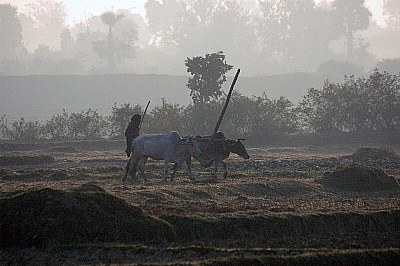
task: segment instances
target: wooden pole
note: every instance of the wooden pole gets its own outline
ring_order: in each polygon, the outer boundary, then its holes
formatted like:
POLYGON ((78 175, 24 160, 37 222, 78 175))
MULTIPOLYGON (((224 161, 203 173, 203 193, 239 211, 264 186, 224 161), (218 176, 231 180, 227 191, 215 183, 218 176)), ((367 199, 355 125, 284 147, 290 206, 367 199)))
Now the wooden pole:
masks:
POLYGON ((234 87, 240 72, 240 69, 238 69, 233 80, 229 91, 223 108, 221 112, 218 120, 215 127, 211 138, 211 142, 213 141, 221 123, 226 110, 230 100, 232 93, 234 87))
POLYGON ((150 103, 150 102, 149 100, 146 106, 145 110, 141 118, 141 121, 139 127, 139 131, 140 131, 143 120, 147 111, 148 107, 150 103))

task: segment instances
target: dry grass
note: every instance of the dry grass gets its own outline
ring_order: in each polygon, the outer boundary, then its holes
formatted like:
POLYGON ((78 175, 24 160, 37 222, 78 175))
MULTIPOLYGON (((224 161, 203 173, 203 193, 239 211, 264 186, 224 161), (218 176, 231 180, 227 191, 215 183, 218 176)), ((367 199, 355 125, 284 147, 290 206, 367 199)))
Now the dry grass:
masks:
MULTIPOLYGON (((61 223, 55 237, 50 237, 51 228, 44 226, 50 234, 42 240, 45 245, 57 244, 45 249, 4 249, 0 251, 0 257, 10 265, 24 264, 37 261, 31 264, 73 265, 77 264, 192 263, 222 265, 254 263, 277 263, 283 266, 287 263, 352 262, 364 262, 368 256, 388 262, 399 254, 400 232, 400 191, 346 191, 321 185, 318 181, 325 173, 334 171, 335 167, 343 163, 342 156, 351 152, 347 150, 307 148, 262 149, 254 148, 249 151, 252 158, 246 161, 233 155, 227 162, 230 177, 223 180, 221 171, 215 178, 210 175, 210 169, 204 169, 195 163, 193 167, 197 181, 190 181, 183 171, 179 171, 175 182, 163 181, 161 163, 150 161, 146 170, 149 181, 145 184, 140 177, 122 186, 122 179, 126 159, 121 151, 89 151, 67 152, 45 150, 28 152, 10 152, 6 156, 37 155, 54 156, 55 162, 50 164, 0 167, 0 191, 1 213, 8 213, 14 223, 26 217, 45 217, 37 214, 31 204, 48 206, 47 219, 57 222, 62 212, 71 211, 69 223, 88 220, 95 209, 100 211, 93 217, 101 217, 96 225, 81 224, 76 228, 84 230, 77 239, 73 237, 78 231, 67 231, 61 223), (117 221, 122 221, 127 226, 131 224, 139 235, 141 226, 134 225, 135 218, 152 217, 177 233, 175 238, 159 237, 149 246, 144 244, 150 239, 149 234, 132 246, 132 239, 115 232, 117 221), (84 235, 91 226, 108 237, 101 240, 88 237, 86 241, 75 241, 84 235), (123 218, 117 218, 108 212, 112 209, 120 210, 119 214, 132 213, 123 218), (40 201, 32 201, 32 193, 46 194, 40 201), (49 205, 44 203, 47 196, 59 199, 49 205), (364 250, 344 253, 340 250, 360 248, 364 250), (23 202, 16 200, 23 196, 30 199, 23 202), (59 247, 70 242, 70 247, 59 247), (62 208, 70 206, 68 211, 62 208), (76 243, 87 243, 82 246, 76 243)), ((400 170, 396 165, 379 161, 380 167, 398 179, 400 170)), ((25 227, 32 231, 37 227, 25 227)))
POLYGON ((32 165, 45 164, 54 163, 55 161, 53 156, 45 155, 37 155, 31 156, 27 155, 17 156, 16 155, 12 156, 8 156, 4 155, 6 156, 0 156, 0 166, 19 165, 32 165))

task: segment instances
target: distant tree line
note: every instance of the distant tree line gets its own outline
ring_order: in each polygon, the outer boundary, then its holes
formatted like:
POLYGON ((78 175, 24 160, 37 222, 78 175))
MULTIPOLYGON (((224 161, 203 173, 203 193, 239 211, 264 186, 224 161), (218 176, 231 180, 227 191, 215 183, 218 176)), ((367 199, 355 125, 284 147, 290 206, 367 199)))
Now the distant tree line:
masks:
MULTIPOLYGON (((61 0, 29 0, 25 8, 18 9, 11 4, 0 4, 0 75, 51 74, 64 74, 141 73, 156 73, 183 74, 185 70, 181 62, 188 56, 219 50, 225 51, 233 63, 246 69, 248 75, 285 73, 296 71, 314 71, 320 68, 331 71, 342 69, 336 67, 338 63, 347 64, 352 68, 366 68, 361 71, 370 71, 376 63, 375 55, 370 52, 368 41, 378 43, 381 50, 389 50, 387 54, 398 54, 396 43, 400 42, 400 24, 399 15, 400 5, 398 0, 385 0, 382 7, 387 25, 383 29, 374 24, 371 14, 365 4, 365 0, 337 0, 327 1, 305 0, 260 0, 256 1, 238 0, 170 0, 166 1, 152 0, 145 1, 146 18, 127 10, 107 10, 103 14, 86 16, 73 25, 66 24, 67 9, 61 0)), ((387 63, 384 58, 380 65, 393 69, 400 69, 399 59, 387 63)))
MULTIPOLYGON (((259 143, 268 138, 308 132, 318 132, 323 133, 381 131, 400 130, 400 76, 376 70, 367 77, 361 77, 347 76, 342 83, 333 83, 327 80, 321 89, 311 88, 301 101, 296 105, 284 97, 276 99, 269 99, 266 95, 247 97, 236 91, 232 96, 231 101, 220 128, 229 137, 244 137, 259 143)), ((42 123, 35 121, 28 121, 23 118, 16 121, 8 121, 4 114, 0 119, 0 135, 3 140, 22 141, 90 140, 103 138, 120 139, 124 138, 124 130, 133 113, 143 113, 143 106, 126 103, 121 105, 113 104, 110 116, 102 116, 95 110, 89 110, 78 113, 69 113, 65 111, 42 123)), ((142 133, 160 133, 175 130, 184 135, 211 134, 219 114, 225 101, 225 95, 219 97, 214 90, 209 98, 204 96, 207 100, 200 103, 197 94, 193 94, 194 102, 186 106, 169 103, 163 98, 161 105, 155 106, 145 116, 142 127, 142 133)))
MULTIPOLYGON (((23 118, 15 121, 8 121, 5 115, 0 118, 0 135, 3 140, 22 141, 47 141, 92 140, 105 138, 116 139, 124 138, 123 134, 131 116, 135 113, 143 113, 142 106, 126 103, 119 106, 115 104, 112 108, 111 115, 103 116, 94 110, 89 110, 78 113, 69 113, 64 110, 61 114, 54 115, 48 120, 44 122, 34 121, 28 121, 23 118)), ((276 100, 270 100, 264 95, 260 97, 250 97, 244 96, 239 93, 235 93, 220 129, 230 136, 250 136, 254 137, 281 133, 288 134, 297 132, 296 116, 292 107, 292 103, 283 97, 276 100)), ((145 115, 142 127, 142 133, 165 133, 174 130, 184 135, 211 134, 225 100, 224 96, 220 100, 212 101, 204 106, 204 109, 192 104, 185 106, 168 103, 163 98, 161 105, 155 107, 145 115)))

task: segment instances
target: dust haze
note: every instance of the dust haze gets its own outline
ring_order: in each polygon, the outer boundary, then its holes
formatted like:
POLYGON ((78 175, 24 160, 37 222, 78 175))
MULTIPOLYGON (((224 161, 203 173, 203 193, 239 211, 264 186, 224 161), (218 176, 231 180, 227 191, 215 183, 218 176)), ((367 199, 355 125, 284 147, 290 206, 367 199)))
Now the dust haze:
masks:
MULTIPOLYGON (((191 101, 186 85, 187 74, 184 59, 223 51, 229 64, 242 69, 241 77, 248 77, 236 88, 246 96, 260 96, 264 91, 271 98, 285 96, 296 104, 306 93, 309 88, 322 87, 324 80, 342 81, 345 75, 369 75, 375 67, 396 74, 400 71, 398 42, 400 41, 399 2, 394 0, 383 1, 384 26, 377 24, 363 0, 337 1, 292 0, 282 1, 262 0, 258 1, 234 0, 213 1, 205 0, 171 0, 167 1, 149 0, 144 3, 144 16, 131 10, 112 8, 99 15, 91 15, 82 10, 85 15, 75 23, 67 23, 67 9, 62 1, 50 1, 30 0, 25 6, 17 8, 12 2, 0 6, 1 27, 0 58, 0 113, 12 120, 22 117, 44 121, 64 108, 70 111, 75 112, 90 108, 98 110, 103 114, 107 114, 114 103, 132 102, 139 105, 149 99, 160 104, 163 97, 169 102, 188 105, 191 101), (132 79, 141 81, 118 82, 119 76, 106 77, 112 85, 93 81, 101 74, 130 74, 132 79), (39 86, 32 75, 43 77, 43 82, 39 86), (84 88, 80 76, 86 76, 84 88), (154 75, 147 79, 141 75, 154 75)), ((227 76, 234 76, 232 70, 227 76)))

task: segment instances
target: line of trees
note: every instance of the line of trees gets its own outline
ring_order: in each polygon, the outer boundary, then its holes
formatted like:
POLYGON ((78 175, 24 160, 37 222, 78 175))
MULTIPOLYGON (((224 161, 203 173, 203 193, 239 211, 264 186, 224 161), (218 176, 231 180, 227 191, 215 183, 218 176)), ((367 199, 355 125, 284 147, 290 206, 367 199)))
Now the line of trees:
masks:
MULTIPOLYGON (((48 120, 44 122, 34 121, 28 121, 23 118, 15 121, 8 121, 5 115, 0 118, 0 135, 3 140, 24 141, 32 141, 49 140, 54 141, 77 140, 92 140, 104 138, 117 139, 124 139, 124 131, 133 113, 142 113, 142 106, 126 103, 121 105, 114 104, 110 115, 102 116, 95 110, 89 110, 78 113, 69 113, 64 110, 61 114, 54 115, 48 120)), ((297 129, 296 115, 293 111, 291 102, 283 97, 275 100, 270 100, 264 95, 260 97, 246 97, 237 92, 232 96, 230 105, 220 129, 230 136, 253 136, 286 133, 284 134, 295 133, 297 129)), ((155 107, 145 115, 142 132, 151 133, 169 132, 175 130, 185 135, 194 134, 211 134, 219 113, 226 98, 221 97, 221 99, 209 102, 202 107, 192 104, 185 106, 168 103, 163 98, 161 105, 155 107)))
POLYGON ((387 72, 379 72, 376 68, 373 73, 367 78, 363 77, 357 78, 352 75, 346 77, 342 83, 334 83, 327 81, 321 89, 310 89, 297 108, 298 117, 303 123, 308 130, 319 132, 351 132, 400 129, 400 79, 398 75, 391 74, 387 72))
MULTIPOLYGON (((335 83, 326 81, 321 89, 311 88, 301 101, 296 105, 284 97, 276 99, 269 99, 266 95, 247 97, 236 91, 232 96, 231 101, 220 128, 227 136, 236 137, 244 137, 255 142, 260 142, 264 139, 279 136, 309 132, 319 132, 323 133, 344 132, 385 131, 400 130, 400 76, 375 70, 370 76, 357 78, 353 76, 346 77, 342 83, 335 83)), ((143 112, 142 106, 126 103, 121 105, 113 104, 110 116, 102 116, 95 110, 89 110, 78 113, 69 113, 65 111, 42 123, 35 121, 28 121, 23 118, 16 121, 8 121, 5 115, 0 118, 0 135, 3 140, 24 141, 32 141, 49 140, 53 141, 68 140, 88 140, 105 138, 118 139, 124 138, 123 134, 128 121, 133 114, 143 112)), ((169 132, 175 130, 183 134, 211 134, 217 118, 225 101, 226 95, 212 97, 201 105, 196 101, 186 106, 169 103, 163 99, 161 105, 153 107, 144 119, 142 132, 149 133, 169 132)))
MULTIPOLYGON (((376 70, 367 77, 356 78, 354 75, 346 76, 342 83, 326 81, 321 89, 311 88, 296 107, 288 98, 269 99, 267 95, 247 97, 236 91, 231 98, 230 107, 225 115, 221 128, 229 136, 243 136, 255 140, 305 132, 319 132, 324 133, 347 132, 387 131, 400 129, 400 76, 376 70)), ((216 53, 186 59, 185 64, 190 75, 187 84, 193 102, 187 106, 169 103, 163 98, 161 105, 154 107, 145 118, 142 132, 153 133, 168 132, 175 130, 183 134, 196 135, 210 134, 226 99, 221 86, 226 80, 226 74, 234 67, 225 61, 225 54, 221 51, 216 53)), ((78 113, 69 113, 64 110, 61 114, 57 114, 43 124, 36 121, 27 121, 23 118, 9 123, 5 115, 0 118, 0 138, 18 141, 59 140, 88 140, 104 138, 123 138, 126 125, 132 115, 143 111, 140 105, 123 104, 119 106, 115 103, 112 107, 111 114, 104 117, 95 110, 89 110, 78 113)))
MULTIPOLYGON (((250 74, 272 74, 299 71, 315 71, 322 63, 331 61, 348 62, 371 69, 375 62, 375 56, 370 51, 366 38, 374 33, 381 43, 397 43, 400 38, 400 23, 398 17, 400 5, 398 0, 385 0, 383 7, 388 27, 380 28, 373 24, 371 13, 365 5, 365 0, 341 0, 325 1, 305 0, 256 0, 251 7, 245 5, 253 1, 229 0, 171 0, 167 1, 149 0, 145 2, 146 18, 127 10, 109 10, 98 16, 89 16, 72 26, 66 24, 67 11, 61 0, 30 0, 26 7, 20 10, 10 4, 0 4, 0 74, 6 75, 21 74, 94 74, 124 72, 183 74, 184 69, 181 63, 188 55, 204 54, 208 51, 223 50, 228 54, 234 64, 240 64, 250 74), (367 29, 371 30, 370 34, 362 34, 367 29)), ((396 46, 384 48, 392 49, 394 54, 398 54, 396 46)))

